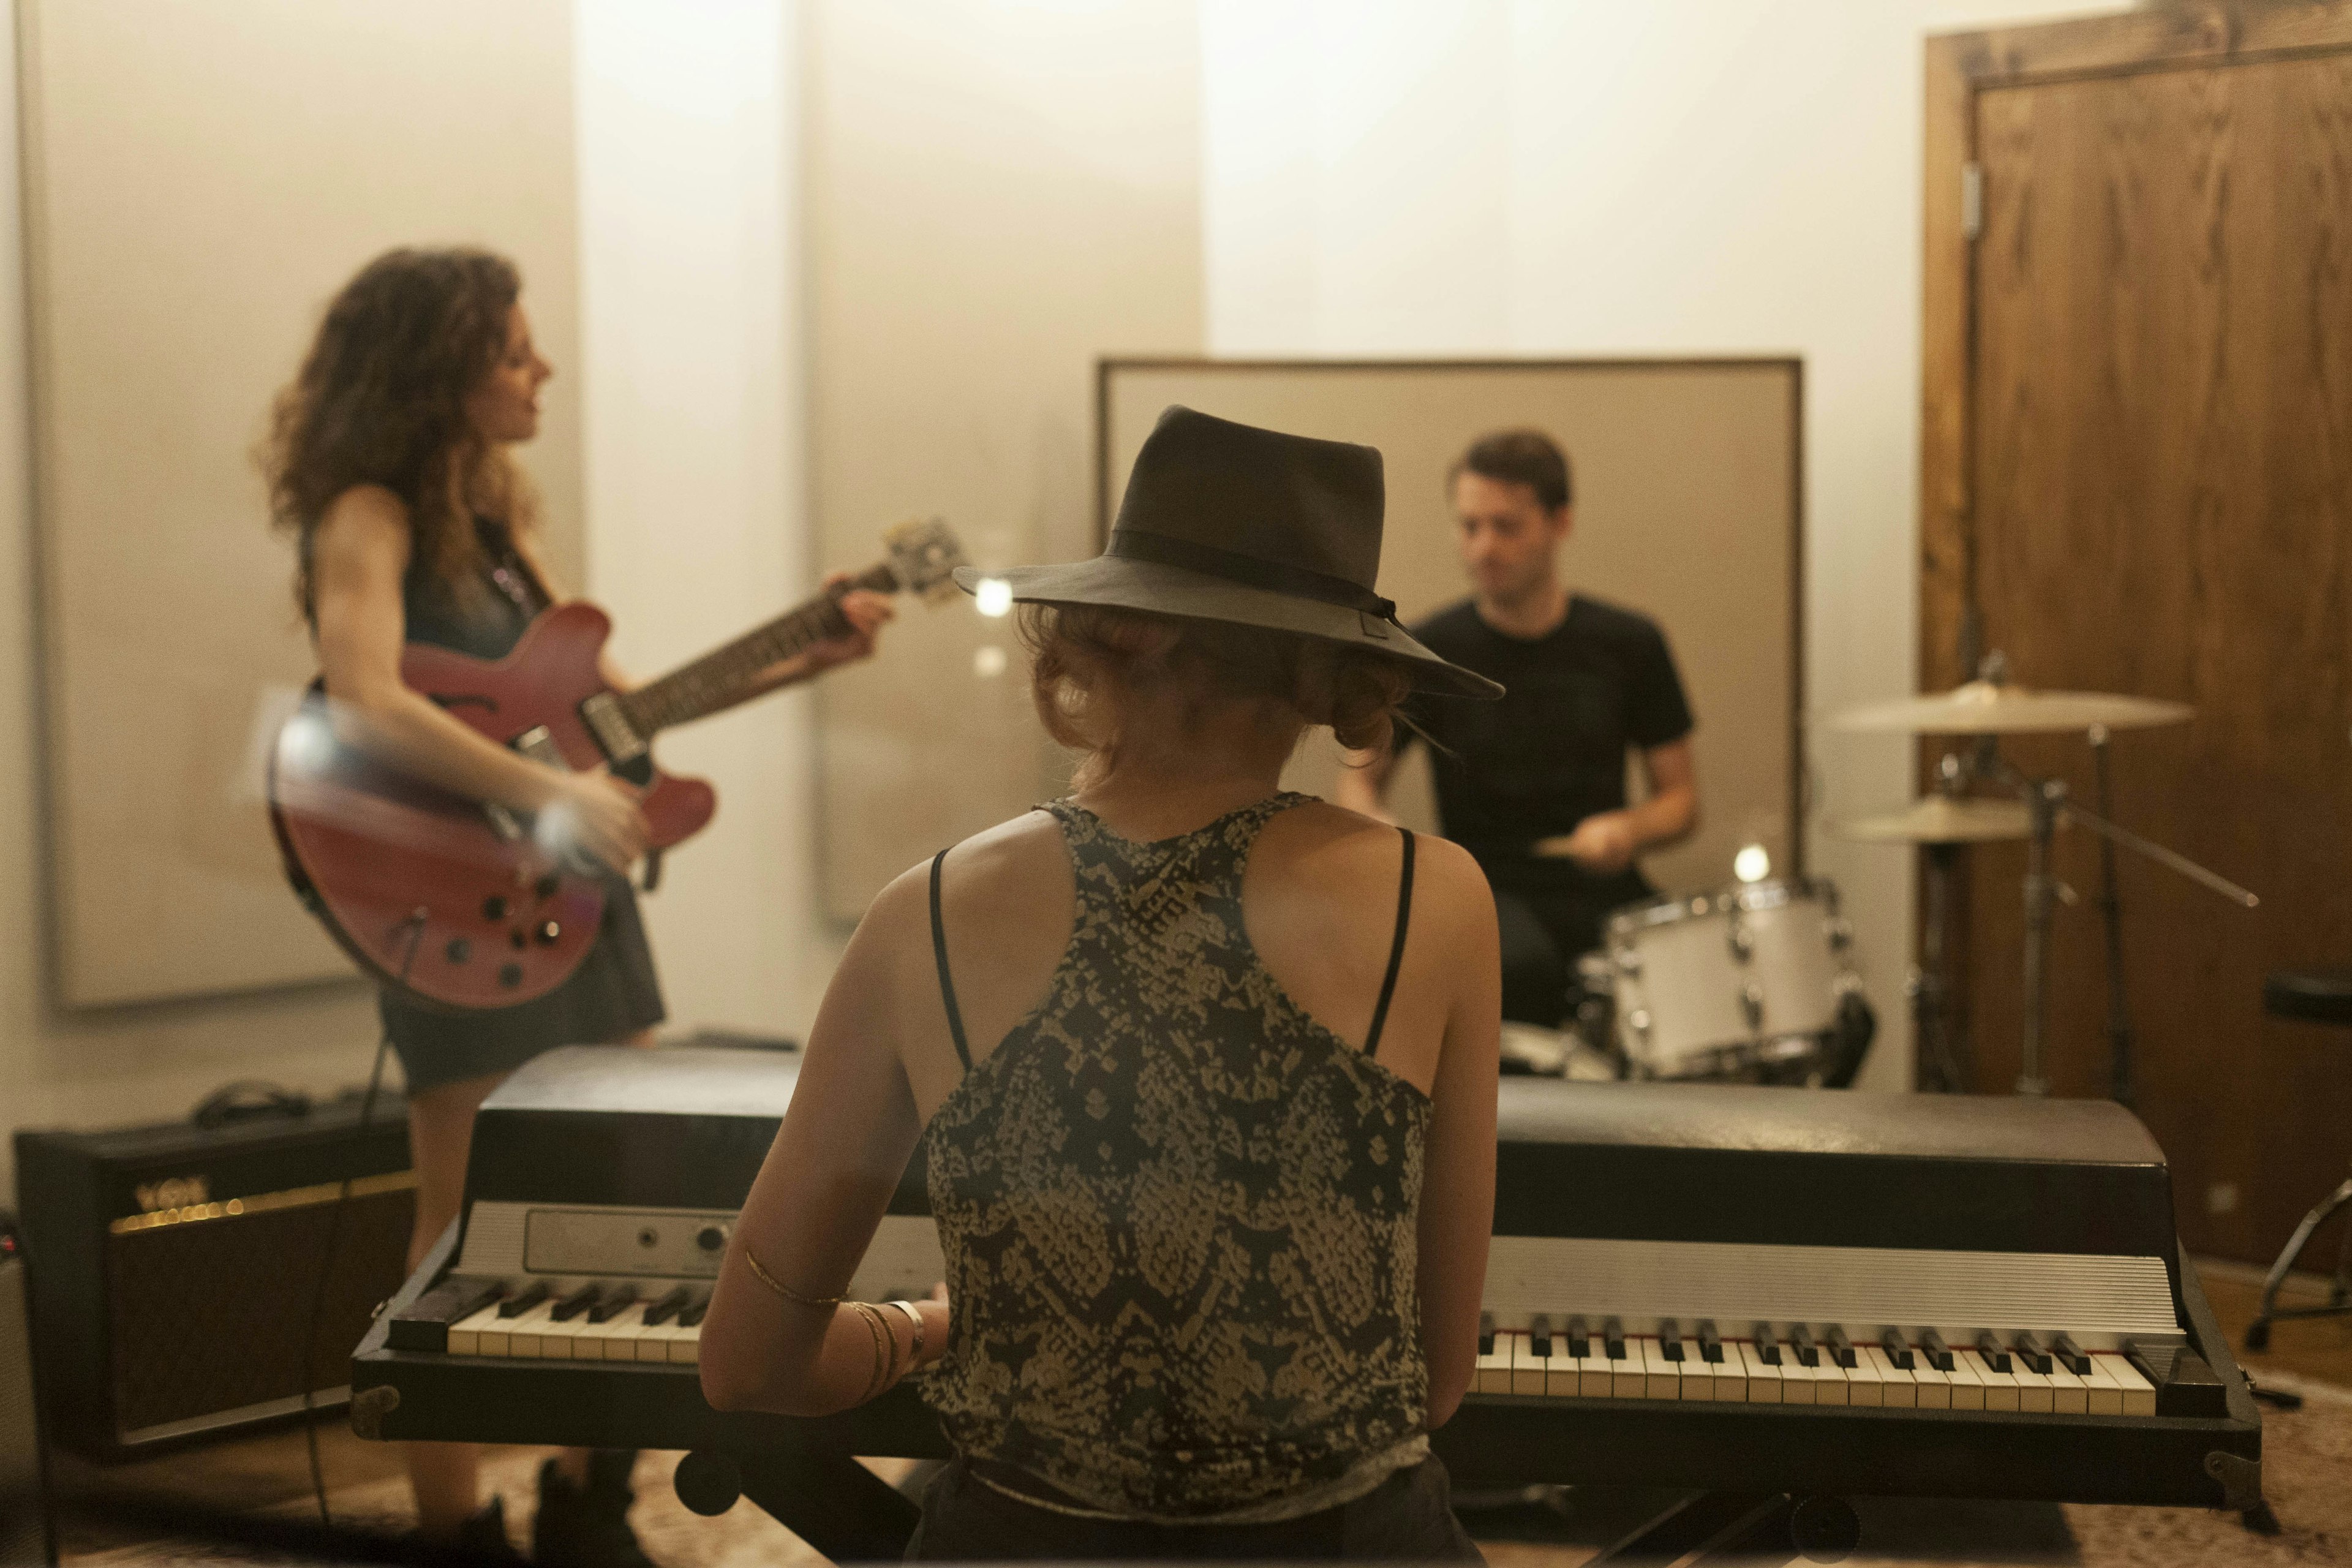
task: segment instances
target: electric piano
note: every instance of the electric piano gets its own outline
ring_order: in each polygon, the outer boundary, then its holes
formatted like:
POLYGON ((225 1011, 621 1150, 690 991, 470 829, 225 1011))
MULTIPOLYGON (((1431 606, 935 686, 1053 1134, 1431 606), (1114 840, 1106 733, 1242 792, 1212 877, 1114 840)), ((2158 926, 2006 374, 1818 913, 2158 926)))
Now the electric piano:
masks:
MULTIPOLYGON (((1497 1195, 1475 1391, 1432 1442, 1465 1489, 1551 1483, 1692 1488, 1808 1497, 1940 1496, 2259 1508, 2260 1416, 2178 1246, 2162 1152, 2131 1113, 2111 1103, 1507 1078, 1500 1082, 1497 1195)), ((837 1560, 897 1555, 916 1511, 852 1456, 947 1457, 945 1441, 913 1386, 822 1420, 712 1411, 700 1397, 695 1358, 698 1324, 733 1219, 790 1100, 797 1056, 718 1048, 572 1047, 542 1056, 515 1074, 480 1108, 462 1217, 377 1318, 354 1355, 352 1423, 363 1437, 688 1449, 677 1483, 688 1506, 715 1512, 746 1494, 837 1560)), ((943 1273, 919 1163, 908 1173, 849 1290, 863 1300, 922 1295, 943 1273)))

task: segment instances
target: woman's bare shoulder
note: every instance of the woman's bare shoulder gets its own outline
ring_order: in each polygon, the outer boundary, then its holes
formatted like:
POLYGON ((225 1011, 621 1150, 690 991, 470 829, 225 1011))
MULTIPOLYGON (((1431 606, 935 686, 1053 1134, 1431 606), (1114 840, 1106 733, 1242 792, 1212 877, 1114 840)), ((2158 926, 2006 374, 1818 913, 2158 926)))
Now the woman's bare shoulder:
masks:
POLYGON ((383 485, 363 482, 340 491, 323 510, 319 522, 315 548, 324 551, 347 550, 372 552, 394 548, 404 556, 409 547, 411 528, 407 508, 395 493, 383 485))
MULTIPOLYGON (((951 909, 1022 900, 1040 886, 1067 882, 1067 858, 1057 823, 1048 812, 1033 810, 978 833, 948 848, 940 867, 942 904, 951 909)), ((859 928, 877 927, 877 934, 901 934, 919 926, 924 942, 929 942, 929 890, 934 861, 928 858, 898 875, 876 896, 859 928)))
MULTIPOLYGON (((1401 870, 1401 832, 1397 826, 1320 800, 1303 805, 1276 819, 1286 827, 1277 844, 1306 870, 1350 881, 1368 875, 1393 884, 1401 870)), ((1415 833, 1415 908, 1463 906, 1473 910, 1482 901, 1492 903, 1487 881, 1475 859, 1456 843, 1433 835, 1415 833)))

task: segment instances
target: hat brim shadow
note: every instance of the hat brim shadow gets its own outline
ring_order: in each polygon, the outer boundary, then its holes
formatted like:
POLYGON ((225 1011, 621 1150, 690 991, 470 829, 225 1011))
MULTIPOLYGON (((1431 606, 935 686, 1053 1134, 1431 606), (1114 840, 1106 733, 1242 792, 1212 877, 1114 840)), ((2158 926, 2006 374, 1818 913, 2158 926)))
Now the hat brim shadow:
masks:
POLYGON ((955 569, 955 582, 970 594, 986 578, 1005 582, 1015 603, 1104 605, 1166 616, 1252 626, 1307 637, 1392 659, 1403 666, 1416 689, 1435 695, 1492 700, 1504 695, 1503 686, 1432 653, 1394 623, 1349 607, 1236 583, 1223 577, 1157 563, 1105 555, 1083 562, 987 571, 967 566, 955 569))

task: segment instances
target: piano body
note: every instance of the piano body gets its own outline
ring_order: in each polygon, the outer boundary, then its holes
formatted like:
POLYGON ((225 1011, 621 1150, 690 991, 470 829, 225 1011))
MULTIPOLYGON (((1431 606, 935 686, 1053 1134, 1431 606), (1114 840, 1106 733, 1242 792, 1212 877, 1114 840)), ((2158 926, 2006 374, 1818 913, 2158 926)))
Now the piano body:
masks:
MULTIPOLYGON (((1433 1441, 1463 1488, 1553 1483, 1691 1488, 1807 1497, 1952 1496, 2254 1509, 2260 1502, 2260 1422, 2250 1392, 2179 1252, 2163 1155, 2136 1119, 2111 1102, 1830 1093, 1782 1089, 1502 1079, 1497 1194, 1476 1389, 1433 1441)), ((946 1457, 943 1438, 912 1387, 823 1420, 712 1411, 699 1396, 696 1329, 732 1221, 792 1094, 796 1055, 709 1048, 568 1047, 519 1070, 480 1110, 463 1216, 375 1321, 354 1355, 352 1423, 364 1437, 681 1448, 680 1496, 710 1512, 745 1493, 836 1559, 897 1555, 916 1510, 850 1456, 946 1457)), ((908 1172, 850 1289, 864 1300, 920 1295, 942 1274, 919 1168, 908 1172)))

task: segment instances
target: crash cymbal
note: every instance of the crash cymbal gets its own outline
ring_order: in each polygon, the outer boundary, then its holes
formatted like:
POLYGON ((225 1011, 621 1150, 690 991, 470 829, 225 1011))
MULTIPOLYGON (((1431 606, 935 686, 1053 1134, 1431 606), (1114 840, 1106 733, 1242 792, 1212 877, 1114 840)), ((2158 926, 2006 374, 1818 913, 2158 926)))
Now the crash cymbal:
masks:
POLYGON ((1916 801, 1904 810, 1836 824, 1832 830, 1841 837, 1864 841, 1922 844, 1955 844, 2025 839, 2032 831, 2030 810, 2023 803, 2011 800, 1963 798, 1935 795, 1916 801))
POLYGON ((2181 703, 2114 694, 2040 690, 1979 680, 1943 692, 1851 708, 1829 719, 1829 727, 1839 731, 1957 735, 2084 731, 2099 726, 2113 730, 2155 727, 2188 721, 2194 710, 2181 703))

